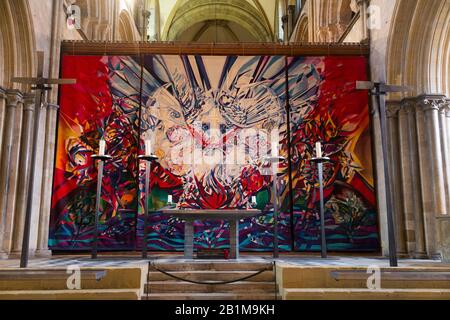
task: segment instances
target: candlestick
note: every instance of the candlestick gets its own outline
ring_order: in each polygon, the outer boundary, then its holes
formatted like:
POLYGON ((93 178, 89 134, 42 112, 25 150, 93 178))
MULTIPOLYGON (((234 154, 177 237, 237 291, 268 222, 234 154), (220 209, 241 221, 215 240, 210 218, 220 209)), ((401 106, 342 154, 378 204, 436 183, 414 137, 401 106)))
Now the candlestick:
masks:
POLYGON ((152 146, 151 141, 152 140, 148 139, 146 140, 145 141, 145 154, 147 155, 151 155, 152 153, 152 146))
POLYGON ((105 155, 105 151, 106 143, 104 139, 102 138, 99 143, 99 155, 105 155))
POLYGON ((173 199, 172 195, 168 195, 168 202, 169 204, 173 203, 173 199))
POLYGON ((315 146, 316 150, 316 157, 318 158, 322 158, 322 153, 321 142, 316 142, 315 146))
POLYGON ((253 204, 257 204, 257 201, 256 196, 252 196, 251 199, 251 203, 253 204))

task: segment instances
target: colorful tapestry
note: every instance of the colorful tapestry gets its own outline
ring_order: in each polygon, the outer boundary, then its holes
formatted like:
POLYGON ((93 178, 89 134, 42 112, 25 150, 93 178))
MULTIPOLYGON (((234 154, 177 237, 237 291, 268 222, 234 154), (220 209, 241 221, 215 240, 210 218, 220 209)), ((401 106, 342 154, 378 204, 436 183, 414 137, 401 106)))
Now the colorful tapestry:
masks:
MULTIPOLYGON (((174 217, 161 215, 160 209, 168 207, 169 196, 176 207, 204 209, 250 208, 255 205, 263 214, 240 221, 240 245, 242 250, 257 251, 273 250, 273 215, 272 168, 266 158, 277 154, 288 159, 288 147, 291 152, 292 194, 289 192, 288 161, 281 161, 277 166, 280 209, 278 235, 281 250, 320 251, 317 169, 310 159, 315 156, 314 145, 318 140, 322 143, 324 155, 332 159, 324 168, 327 243, 330 251, 373 251, 379 249, 367 92, 355 90, 355 80, 366 80, 366 57, 298 57, 268 56, 205 56, 145 55, 142 61, 132 56, 63 56, 62 77, 77 79, 77 85, 62 86, 61 93, 49 244, 51 248, 64 250, 89 249, 93 239, 97 167, 91 156, 97 153, 100 138, 106 139, 106 151, 113 159, 105 163, 99 230, 99 248, 111 250, 139 249, 142 245, 145 173, 145 163, 137 161, 137 154, 145 154, 145 141, 150 141, 152 152, 159 158, 151 167, 151 195, 149 202, 151 210, 148 222, 148 249, 153 250, 183 250, 183 221, 174 217), (286 99, 289 99, 290 121, 288 131, 286 99), (291 218, 290 199, 293 195, 293 209, 291 218)), ((195 223, 195 247, 200 248, 229 248, 227 221, 199 221, 195 223)))

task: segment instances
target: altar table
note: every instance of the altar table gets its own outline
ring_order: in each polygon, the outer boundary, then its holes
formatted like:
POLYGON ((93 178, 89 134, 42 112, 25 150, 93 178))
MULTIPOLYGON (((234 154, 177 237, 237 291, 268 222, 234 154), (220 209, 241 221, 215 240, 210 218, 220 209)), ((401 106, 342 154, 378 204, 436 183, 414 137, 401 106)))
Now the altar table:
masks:
POLYGON ((261 211, 256 209, 179 209, 167 209, 161 211, 163 214, 178 217, 185 221, 184 234, 184 257, 187 259, 193 259, 194 243, 194 233, 193 222, 196 220, 203 220, 207 219, 216 220, 224 220, 229 222, 230 228, 230 253, 229 257, 232 259, 239 259, 239 220, 245 218, 252 217, 261 213, 261 211))

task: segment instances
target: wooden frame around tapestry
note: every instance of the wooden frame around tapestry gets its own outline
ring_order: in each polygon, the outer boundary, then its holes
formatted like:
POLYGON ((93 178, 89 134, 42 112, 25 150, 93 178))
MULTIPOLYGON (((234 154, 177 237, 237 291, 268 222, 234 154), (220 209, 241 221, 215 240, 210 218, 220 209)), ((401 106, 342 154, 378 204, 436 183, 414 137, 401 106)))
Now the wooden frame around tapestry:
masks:
POLYGON ((296 56, 299 55, 307 56, 350 55, 356 55, 369 56, 370 48, 367 44, 357 43, 340 44, 334 43, 299 43, 287 45, 277 44, 255 43, 223 44, 209 43, 198 43, 160 42, 120 42, 82 41, 63 41, 61 45, 61 54, 82 55, 136 55, 142 53, 152 54, 179 55, 280 55, 296 56))

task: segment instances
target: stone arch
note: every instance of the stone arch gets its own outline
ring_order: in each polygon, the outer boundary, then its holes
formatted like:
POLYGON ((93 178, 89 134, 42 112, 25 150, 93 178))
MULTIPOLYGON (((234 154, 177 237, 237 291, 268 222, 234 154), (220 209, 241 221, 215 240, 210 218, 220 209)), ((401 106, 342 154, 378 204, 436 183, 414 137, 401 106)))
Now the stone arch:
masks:
POLYGON ((0 86, 7 88, 17 88, 27 92, 29 85, 17 84, 13 84, 11 80, 13 76, 28 77, 35 76, 36 71, 35 66, 36 57, 35 56, 35 40, 33 30, 33 24, 29 7, 27 0, 9 0, 5 1, 0 1, 0 32, 2 35, 0 39, 2 43, 0 46, 0 63, 2 67, 0 77, 0 86))
POLYGON ((319 27, 317 31, 319 41, 324 42, 336 42, 345 31, 353 16, 352 5, 352 0, 320 0, 318 8, 319 10, 318 17, 319 27))
POLYGON ((112 10, 113 5, 111 0, 98 0, 94 1, 86 0, 78 0, 73 3, 81 8, 81 28, 82 30, 89 40, 109 40, 111 36, 111 23, 113 23, 112 10))
POLYGON ((134 21, 129 12, 125 10, 122 10, 119 15, 119 34, 120 40, 125 41, 138 41, 139 39, 134 21))
POLYGON ((162 40, 170 41, 179 40, 184 31, 198 23, 209 20, 214 16, 214 20, 235 22, 251 33, 254 38, 262 42, 268 42, 273 41, 274 37, 270 27, 265 19, 263 14, 252 5, 250 3, 236 0, 223 1, 223 0, 212 3, 208 0, 179 0, 173 9, 164 28, 162 35, 162 40))
POLYGON ((307 14, 305 13, 301 13, 303 14, 299 17, 299 21, 297 24, 295 32, 295 42, 309 42, 309 19, 307 14))
POLYGON ((423 1, 399 0, 394 12, 388 43, 387 60, 387 81, 394 84, 413 86, 414 91, 406 94, 394 94, 390 97, 400 99, 406 96, 416 96, 422 94, 436 93, 450 95, 449 79, 450 53, 450 0, 427 2, 423 1))

